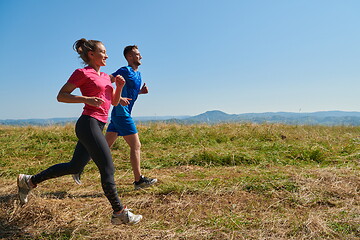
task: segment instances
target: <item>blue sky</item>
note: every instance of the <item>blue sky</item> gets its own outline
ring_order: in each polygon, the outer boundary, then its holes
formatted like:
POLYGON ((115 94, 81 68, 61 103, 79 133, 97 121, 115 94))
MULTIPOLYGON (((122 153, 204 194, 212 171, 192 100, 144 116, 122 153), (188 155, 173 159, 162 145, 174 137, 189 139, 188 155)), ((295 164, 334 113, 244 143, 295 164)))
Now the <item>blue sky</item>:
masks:
POLYGON ((0 105, 0 119, 50 118, 57 117, 78 117, 81 113, 83 105, 58 103, 55 98, 59 90, 76 68, 83 67, 71 45, 82 37, 104 41, 110 59, 102 71, 109 73, 126 64, 122 54, 123 47, 130 44, 137 44, 143 57, 140 69, 144 81, 149 86, 149 94, 140 96, 133 110, 133 116, 163 116, 196 115, 209 110, 219 110, 233 114, 256 112, 308 112, 332 110, 360 111, 359 99, 360 79, 360 1, 340 0, 225 0, 221 1, 207 0, 185 0, 177 1, 161 0, 115 1, 37 0, 0 0, 0 68, 1 72, 0 105))

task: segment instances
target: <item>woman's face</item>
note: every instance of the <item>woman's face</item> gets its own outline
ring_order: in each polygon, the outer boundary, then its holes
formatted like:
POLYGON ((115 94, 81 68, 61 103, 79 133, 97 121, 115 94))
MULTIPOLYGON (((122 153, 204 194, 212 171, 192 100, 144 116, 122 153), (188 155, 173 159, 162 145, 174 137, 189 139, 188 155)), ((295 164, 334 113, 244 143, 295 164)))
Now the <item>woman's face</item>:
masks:
POLYGON ((99 66, 106 66, 106 60, 108 57, 106 53, 106 49, 104 45, 102 43, 98 43, 97 46, 96 50, 94 51, 89 52, 89 57, 92 65, 93 64, 99 66))

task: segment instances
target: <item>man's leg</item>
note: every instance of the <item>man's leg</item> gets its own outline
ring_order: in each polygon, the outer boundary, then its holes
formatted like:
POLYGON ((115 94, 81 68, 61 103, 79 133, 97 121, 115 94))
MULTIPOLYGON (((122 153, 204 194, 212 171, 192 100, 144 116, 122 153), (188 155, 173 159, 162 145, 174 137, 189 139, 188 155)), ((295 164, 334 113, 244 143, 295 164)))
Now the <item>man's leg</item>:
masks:
POLYGON ((106 132, 105 137, 109 147, 111 148, 112 146, 115 142, 118 136, 118 133, 114 132, 106 132))
POLYGON ((141 145, 134 121, 130 118, 123 119, 122 117, 117 118, 118 121, 113 121, 109 124, 108 131, 105 136, 107 142, 110 147, 113 145, 120 133, 122 133, 124 139, 130 147, 130 160, 133 172, 134 178, 135 180, 133 184, 135 189, 140 189, 148 187, 156 183, 158 179, 153 179, 142 176, 140 166, 141 145))
POLYGON ((141 152, 140 147, 141 149, 141 144, 139 138, 138 133, 130 135, 124 136, 123 136, 125 141, 126 141, 130 148, 130 159, 135 181, 139 181, 141 177, 140 160, 140 156, 141 152))

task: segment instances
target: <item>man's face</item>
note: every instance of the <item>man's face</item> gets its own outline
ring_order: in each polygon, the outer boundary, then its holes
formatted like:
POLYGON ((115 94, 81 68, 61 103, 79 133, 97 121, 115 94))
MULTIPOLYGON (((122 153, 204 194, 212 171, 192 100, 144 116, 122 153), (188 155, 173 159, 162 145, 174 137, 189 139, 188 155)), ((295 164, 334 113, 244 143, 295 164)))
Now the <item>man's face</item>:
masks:
POLYGON ((137 66, 140 66, 141 65, 141 61, 142 57, 138 49, 133 49, 129 54, 129 59, 131 62, 133 64, 137 66))

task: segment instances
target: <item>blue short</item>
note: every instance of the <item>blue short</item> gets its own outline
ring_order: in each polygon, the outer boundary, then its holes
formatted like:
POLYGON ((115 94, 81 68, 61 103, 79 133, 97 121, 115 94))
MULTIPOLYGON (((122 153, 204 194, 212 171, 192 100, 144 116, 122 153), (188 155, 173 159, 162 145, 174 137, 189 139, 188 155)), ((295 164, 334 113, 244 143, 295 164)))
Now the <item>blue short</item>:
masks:
POLYGON ((115 116, 117 117, 112 117, 109 126, 108 124, 107 132, 115 132, 119 135, 117 136, 125 136, 134 134, 138 133, 136 126, 131 116, 115 116))

